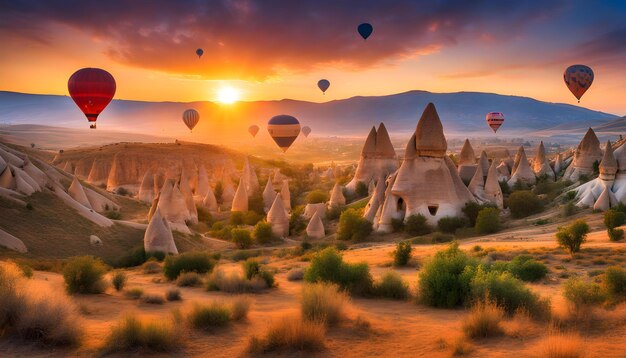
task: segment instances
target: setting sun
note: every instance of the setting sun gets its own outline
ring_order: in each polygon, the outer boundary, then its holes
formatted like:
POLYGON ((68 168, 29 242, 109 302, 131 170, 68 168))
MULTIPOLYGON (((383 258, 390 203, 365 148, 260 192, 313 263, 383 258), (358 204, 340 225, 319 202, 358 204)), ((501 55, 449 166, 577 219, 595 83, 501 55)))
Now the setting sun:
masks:
POLYGON ((240 94, 240 93, 237 89, 230 87, 223 87, 218 90, 217 95, 217 101, 226 104, 231 104, 239 100, 240 94))

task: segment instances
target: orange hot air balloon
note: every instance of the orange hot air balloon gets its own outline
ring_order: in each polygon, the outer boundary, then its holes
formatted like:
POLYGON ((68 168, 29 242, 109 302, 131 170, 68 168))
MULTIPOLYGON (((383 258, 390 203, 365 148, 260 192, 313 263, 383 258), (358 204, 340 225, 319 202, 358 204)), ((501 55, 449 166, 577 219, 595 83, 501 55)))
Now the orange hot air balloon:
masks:
POLYGON ((306 126, 302 127, 301 131, 304 135, 305 137, 309 137, 308 136, 311 132, 311 128, 309 126, 306 126))
POLYGON ((186 110, 185 110, 182 117, 184 124, 190 129, 191 133, 193 129, 199 121, 200 117, 198 112, 194 109, 188 109, 186 110))
POLYGON ((256 125, 251 125, 250 127, 249 125, 248 131, 253 137, 254 139, 257 134, 260 128, 256 125))
POLYGON ((84 68, 75 72, 68 80, 68 90, 73 100, 86 117, 91 124, 90 128, 95 129, 96 127, 95 123, 99 114, 104 110, 111 101, 116 91, 116 82, 112 75, 107 71, 97 68, 84 68))
POLYGON ((572 65, 565 70, 564 75, 564 80, 568 88, 572 93, 578 100, 579 103, 581 98, 584 94, 590 87, 593 82, 594 78, 594 74, 592 69, 585 65, 572 65))
POLYGON ((490 126, 494 133, 496 133, 500 126, 503 124, 504 120, 504 116, 502 113, 498 112, 489 112, 486 116, 486 121, 489 126, 490 126))

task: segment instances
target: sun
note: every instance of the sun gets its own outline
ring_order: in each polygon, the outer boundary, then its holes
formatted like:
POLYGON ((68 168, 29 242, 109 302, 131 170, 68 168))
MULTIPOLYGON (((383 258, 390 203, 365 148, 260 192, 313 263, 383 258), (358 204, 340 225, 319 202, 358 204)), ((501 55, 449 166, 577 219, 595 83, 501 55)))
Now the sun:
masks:
POLYGON ((217 92, 217 101, 224 104, 231 104, 239 100, 240 94, 240 93, 237 89, 230 87, 221 87, 217 92))

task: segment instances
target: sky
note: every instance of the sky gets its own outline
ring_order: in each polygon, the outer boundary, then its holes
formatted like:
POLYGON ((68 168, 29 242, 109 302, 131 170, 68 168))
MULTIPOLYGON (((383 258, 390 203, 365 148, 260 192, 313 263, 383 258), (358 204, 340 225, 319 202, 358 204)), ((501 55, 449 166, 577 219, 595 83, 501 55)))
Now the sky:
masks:
POLYGON ((576 104, 576 100, 563 83, 563 70, 571 64, 586 64, 594 69, 595 81, 582 100, 580 106, 626 116, 626 1, 554 1, 546 0, 504 1, 301 0, 297 1, 249 0, 110 0, 104 1, 12 0, 0 2, 0 90, 49 94, 67 94, 67 80, 75 70, 85 67, 100 67, 110 72, 117 81, 116 99, 160 101, 276 100, 286 98, 321 102, 357 96, 385 95, 414 90, 438 92, 474 91, 526 96, 546 101, 576 104), (355 30, 361 22, 370 22, 374 28, 373 34, 364 41, 355 30), (323 95, 315 83, 323 77, 331 82, 330 89, 323 95), (226 88, 236 93, 234 98, 223 98, 226 88), (201 59, 194 54, 197 48, 205 50, 201 59))

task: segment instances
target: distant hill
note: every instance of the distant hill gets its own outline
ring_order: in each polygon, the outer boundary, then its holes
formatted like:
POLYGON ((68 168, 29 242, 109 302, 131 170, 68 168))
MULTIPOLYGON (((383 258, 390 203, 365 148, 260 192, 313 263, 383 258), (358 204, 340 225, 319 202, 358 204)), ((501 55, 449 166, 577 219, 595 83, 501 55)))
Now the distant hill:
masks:
MULTIPOLYGON (((505 113, 506 121, 498 133, 504 135, 513 135, 541 130, 564 124, 586 126, 592 123, 603 123, 617 118, 617 116, 567 104, 542 102, 531 98, 472 92, 444 93, 433 93, 422 91, 411 91, 398 94, 383 96, 357 97, 320 103, 292 100, 241 102, 231 106, 224 106, 210 102, 179 103, 175 102, 148 102, 121 100, 114 100, 101 116, 99 122, 99 129, 111 129, 164 136, 215 142, 249 139, 246 128, 251 124, 263 125, 272 116, 285 113, 296 116, 301 122, 313 128, 313 136, 322 135, 365 136, 372 125, 384 121, 390 132, 407 133, 413 130, 423 109, 429 101, 435 103, 447 133, 475 133, 490 134, 485 122, 485 112, 498 111, 505 113), (181 123, 181 113, 188 108, 195 108, 200 112, 201 121, 191 135, 181 123)), ((0 124, 41 124, 84 129, 89 126, 69 96, 23 94, 12 92, 0 92, 0 124)), ((263 129, 259 136, 269 136, 263 129)))

